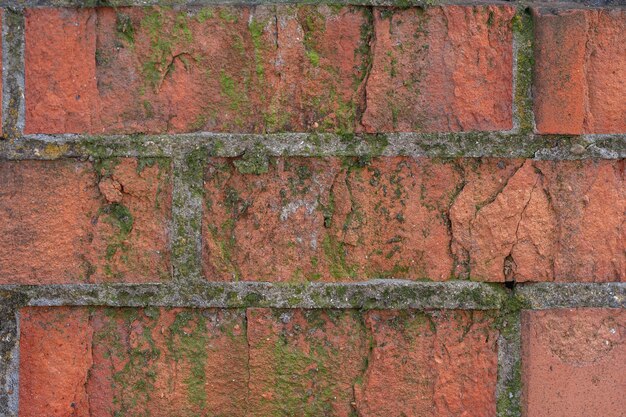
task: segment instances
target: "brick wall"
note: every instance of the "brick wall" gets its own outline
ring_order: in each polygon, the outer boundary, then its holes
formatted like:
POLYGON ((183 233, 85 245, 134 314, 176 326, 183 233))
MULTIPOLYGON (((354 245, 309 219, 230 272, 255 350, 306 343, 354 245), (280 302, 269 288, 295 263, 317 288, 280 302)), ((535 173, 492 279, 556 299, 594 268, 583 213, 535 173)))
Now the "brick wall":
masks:
POLYGON ((349 2, 301 5, 282 2, 235 6, 209 0, 172 2, 160 1, 2 0, 2 133, 0 157, 0 416, 53 416, 427 416, 624 417, 626 384, 626 9, 617 1, 530 4, 525 2, 349 2))

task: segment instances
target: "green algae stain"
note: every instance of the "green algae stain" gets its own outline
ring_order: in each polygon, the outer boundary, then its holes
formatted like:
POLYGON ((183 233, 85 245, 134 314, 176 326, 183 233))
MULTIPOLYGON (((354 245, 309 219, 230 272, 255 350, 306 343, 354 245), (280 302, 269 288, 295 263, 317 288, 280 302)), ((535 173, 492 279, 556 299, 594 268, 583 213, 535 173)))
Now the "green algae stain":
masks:
POLYGON ((161 352, 157 347, 152 335, 159 317, 159 309, 147 309, 145 314, 141 314, 136 308, 109 308, 104 310, 104 325, 94 333, 94 343, 103 348, 105 357, 112 358, 124 365, 118 370, 113 372, 112 379, 114 417, 131 416, 149 416, 147 409, 155 390, 154 385, 157 378, 157 363, 161 356, 161 352), (133 343, 128 342, 132 339, 133 343))
POLYGON ((205 367, 208 359, 208 355, 207 351, 209 342, 206 319, 200 313, 189 310, 185 310, 178 313, 173 323, 169 329, 169 334, 166 343, 169 352, 176 362, 186 361, 190 366, 189 375, 183 380, 187 387, 187 395, 190 403, 202 409, 206 408, 207 394, 205 387, 207 378, 205 367))
POLYGON ((238 171, 243 174, 252 174, 259 175, 267 173, 269 170, 269 159, 267 150, 261 143, 257 142, 253 148, 246 150, 242 158, 235 160, 233 163, 238 171))
POLYGON ((117 253, 122 253, 120 259, 126 264, 128 261, 128 254, 130 247, 128 240, 134 225, 134 220, 131 212, 127 207, 119 203, 112 203, 100 209, 100 215, 104 216, 103 221, 112 226, 113 232, 109 237, 104 257, 105 261, 104 269, 105 275, 110 276, 118 275, 114 272, 114 268, 111 262, 117 253))
POLYGON ((329 272, 333 278, 352 278, 356 277, 357 271, 357 267, 348 263, 346 259, 346 252, 345 245, 335 237, 328 234, 324 238, 322 244, 323 251, 329 266, 329 272))
POLYGON ((125 41, 129 45, 133 45, 134 43, 135 30, 131 19, 129 15, 122 13, 116 13, 116 30, 118 37, 125 41))
POLYGON ((534 58, 533 51, 533 19, 529 12, 525 10, 520 10, 513 18, 512 25, 518 47, 517 60, 517 66, 515 69, 515 76, 516 82, 514 99, 519 127, 521 133, 533 132, 534 124, 533 106, 531 92, 533 77, 534 58))

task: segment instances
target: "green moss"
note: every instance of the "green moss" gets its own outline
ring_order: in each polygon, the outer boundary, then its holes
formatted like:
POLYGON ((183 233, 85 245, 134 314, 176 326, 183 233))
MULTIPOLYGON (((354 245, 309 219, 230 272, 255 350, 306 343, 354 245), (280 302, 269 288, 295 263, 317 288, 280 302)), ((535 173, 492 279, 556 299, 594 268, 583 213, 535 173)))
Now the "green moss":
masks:
POLYGON ((531 92, 533 77, 534 58, 533 51, 533 19, 528 10, 521 10, 513 17, 512 24, 518 48, 517 59, 517 67, 515 70, 516 84, 515 97, 514 97, 520 131, 522 133, 527 133, 532 132, 534 125, 534 121, 531 92))
POLYGON ((112 260, 114 256, 119 250, 128 251, 128 247, 127 240, 133 227, 134 222, 133 217, 129 209, 123 205, 118 203, 114 203, 103 207, 100 211, 104 216, 104 221, 114 227, 117 231, 109 238, 109 242, 106 249, 105 258, 108 261, 112 260))
POLYGON ((132 45, 134 44, 134 40, 135 32, 134 28, 133 23, 129 15, 119 12, 116 15, 116 29, 118 37, 125 41, 127 44, 132 45))
POLYGON ((219 18, 231 24, 239 22, 238 21, 238 17, 231 9, 227 8, 223 8, 219 10, 219 18))
POLYGON ((254 174, 258 175, 266 173, 269 171, 269 159, 267 149, 258 141, 253 148, 246 150, 242 158, 235 160, 233 163, 239 172, 243 174, 254 174))
MULTIPOLYGON (((163 9, 159 8, 147 13, 143 18, 141 22, 141 29, 147 33, 150 41, 150 47, 147 60, 143 63, 142 72, 145 82, 157 92, 163 79, 174 69, 174 62, 172 59, 174 48, 187 48, 193 39, 192 33, 188 23, 187 13, 181 12, 172 17, 163 9)), ((179 54, 181 60, 187 67, 189 63, 183 56, 179 54)))
POLYGON ((180 362, 184 361, 190 365, 190 374, 183 380, 187 387, 187 395, 190 403, 198 406, 201 410, 205 408, 207 399, 206 384, 207 377, 205 371, 208 355, 207 351, 209 344, 206 321, 200 311, 186 310, 177 314, 175 319, 169 330, 169 336, 166 343, 169 351, 176 362, 180 362))
POLYGON ((307 57, 312 66, 317 67, 319 66, 320 57, 318 53, 314 50, 308 50, 306 51, 305 52, 307 57))
POLYGON ((329 319, 338 322, 340 318, 333 315, 332 319, 324 313, 317 311, 310 311, 305 313, 307 332, 297 326, 290 332, 282 332, 269 348, 273 350, 271 363, 274 364, 273 387, 274 394, 271 400, 272 415, 317 417, 334 414, 333 404, 336 403, 339 394, 341 401, 347 400, 342 392, 337 389, 336 373, 342 363, 342 357, 340 352, 331 341, 312 335, 315 328, 326 331, 326 323, 329 319), (305 339, 307 348, 303 348, 297 343, 300 331, 305 339))
POLYGON ((521 364, 519 360, 514 363, 514 368, 512 378, 504 391, 500 393, 497 399, 497 417, 516 417, 522 415, 522 410, 520 398, 522 390, 521 369, 521 364))
POLYGON ((245 94, 237 85, 233 77, 229 76, 223 69, 220 74, 220 89, 222 96, 226 97, 229 101, 229 108, 232 110, 239 110, 242 104, 246 98, 245 94))
POLYGON ((158 368, 156 364, 161 355, 152 336, 152 332, 158 320, 159 309, 148 309, 145 314, 140 314, 136 308, 110 308, 105 310, 104 324, 94 334, 94 343, 104 347, 104 356, 110 358, 114 358, 122 367, 117 370, 112 368, 113 416, 138 415, 145 415, 145 410, 150 402, 154 391, 158 368), (137 336, 132 346, 127 346, 126 337, 132 333, 137 336), (136 330, 141 327, 141 331, 136 330))
POLYGON ((263 78, 264 74, 263 55, 262 53, 264 48, 262 37, 264 29, 265 24, 254 19, 252 19, 249 25, 249 29, 251 37, 254 50, 255 65, 255 69, 256 73, 259 78, 263 78))
POLYGON ((303 43, 306 55, 310 62, 314 67, 318 67, 320 62, 320 56, 317 50, 319 47, 319 36, 325 29, 325 19, 314 6, 301 6, 298 10, 298 20, 304 33, 303 43))
POLYGON ((333 278, 356 278, 357 270, 356 266, 348 264, 346 260, 346 256, 344 244, 335 237, 328 234, 323 238, 322 246, 325 256, 329 264, 329 269, 330 273, 333 278))
POLYGON ((204 7, 196 14, 196 19, 199 23, 203 23, 210 19, 214 17, 213 9, 212 8, 204 7))

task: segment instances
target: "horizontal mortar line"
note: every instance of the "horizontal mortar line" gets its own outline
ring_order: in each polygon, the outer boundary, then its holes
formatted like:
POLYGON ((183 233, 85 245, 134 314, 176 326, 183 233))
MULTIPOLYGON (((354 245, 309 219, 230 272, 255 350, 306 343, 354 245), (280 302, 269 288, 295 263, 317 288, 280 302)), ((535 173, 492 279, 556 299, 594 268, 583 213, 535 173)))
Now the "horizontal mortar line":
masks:
POLYGON ((510 5, 514 6, 545 5, 551 7, 562 5, 572 7, 578 6, 593 7, 605 7, 618 8, 624 5, 619 4, 603 5, 596 0, 580 0, 576 1, 566 0, 554 0, 550 2, 519 0, 501 1, 493 0, 489 1, 465 0, 343 0, 333 0, 325 2, 318 0, 273 0, 269 1, 257 0, 178 0, 174 2, 169 0, 36 0, 0 0, 0 7, 82 7, 105 6, 151 6, 158 5, 169 6, 176 5, 177 7, 194 6, 229 5, 245 6, 264 5, 297 4, 323 4, 365 6, 395 6, 402 7, 413 6, 458 5, 470 6, 475 5, 510 5))
POLYGON ((393 133, 341 135, 329 133, 293 133, 247 134, 201 132, 197 133, 142 135, 86 135, 70 134, 48 135, 39 134, 25 135, 16 139, 0 141, 0 159, 55 159, 59 157, 73 157, 142 156, 149 157, 168 156, 204 148, 213 157, 240 157, 248 149, 261 146, 268 156, 365 156, 464 157, 530 158, 547 160, 600 159, 626 159, 626 134, 606 134, 573 136, 559 135, 518 134, 507 132, 417 133, 393 133))
POLYGON ((626 308, 626 283, 537 283, 517 285, 513 293, 501 283, 485 283, 466 281, 424 282, 390 279, 377 279, 368 281, 344 283, 303 283, 239 282, 216 282, 200 281, 185 283, 121 284, 64 284, 42 285, 0 285, 0 296, 17 298, 23 301, 17 304, 33 306, 127 306, 132 307, 155 306, 220 308, 268 307, 277 308, 299 308, 432 309, 471 309, 484 310, 501 308, 511 294, 515 294, 527 309, 596 307, 615 308, 626 308))
POLYGON ((543 283, 521 284, 516 285, 515 289, 515 293, 521 300, 525 301, 527 306, 531 309, 574 308, 580 307, 613 308, 626 308, 626 282, 615 282, 613 283, 543 283))

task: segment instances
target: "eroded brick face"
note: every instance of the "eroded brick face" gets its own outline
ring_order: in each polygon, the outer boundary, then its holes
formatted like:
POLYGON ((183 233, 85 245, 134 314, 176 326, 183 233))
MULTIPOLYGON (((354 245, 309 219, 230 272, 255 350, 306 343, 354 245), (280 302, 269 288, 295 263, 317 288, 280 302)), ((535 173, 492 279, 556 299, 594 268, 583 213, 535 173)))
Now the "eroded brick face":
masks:
POLYGON ((525 415, 529 417, 559 416, 578 417, 593 415, 612 417, 622 416, 626 410, 623 400, 623 394, 626 389, 626 372, 624 359, 626 355, 626 312, 622 309, 564 309, 562 310, 530 311, 523 314, 522 328, 524 405, 525 415))
POLYGON ((464 415, 495 416, 496 334, 490 312, 439 311, 435 312, 378 312, 250 309, 232 310, 77 308, 54 308, 26 308, 21 312, 20 385, 20 417, 40 416, 49 411, 58 416, 101 416, 119 412, 156 416, 187 415, 214 416, 290 415, 383 416, 394 408, 409 416, 464 415))
POLYGON ((44 161, 2 161, 0 167, 0 283, 36 284, 125 281, 130 282, 146 282, 166 280, 169 275, 169 221, 171 209, 170 172, 169 162, 165 160, 141 161, 123 158, 106 160, 98 164, 68 160, 44 161))
POLYGON ((382 9, 375 12, 363 7, 335 8, 324 6, 207 7, 176 11, 163 8, 29 9, 26 15, 26 129, 27 133, 102 132, 177 132, 200 131, 257 132, 288 131, 454 131, 511 129, 512 41, 511 20, 515 9, 507 7, 440 7, 402 10, 382 9))
POLYGON ((212 159, 206 171, 203 225, 204 271, 208 280, 333 281, 388 277, 424 278, 439 281, 457 277, 468 277, 484 281, 624 281, 626 268, 622 224, 626 202, 623 161, 551 162, 495 159, 439 161, 399 157, 374 159, 365 166, 339 159, 279 158, 270 162, 267 174, 241 174, 232 160, 212 159))
POLYGON ((555 10, 535 9, 535 80, 534 87, 537 130, 542 133, 570 134, 593 133, 619 133, 626 131, 626 105, 624 101, 626 93, 626 13, 622 10, 555 10))
POLYGON ((512 126, 512 41, 511 21, 515 9, 508 7, 486 6, 463 7, 451 6, 448 7, 395 9, 377 9, 373 15, 376 39, 372 67, 366 87, 367 101, 361 127, 367 132, 404 131, 444 131, 509 130, 512 126))

